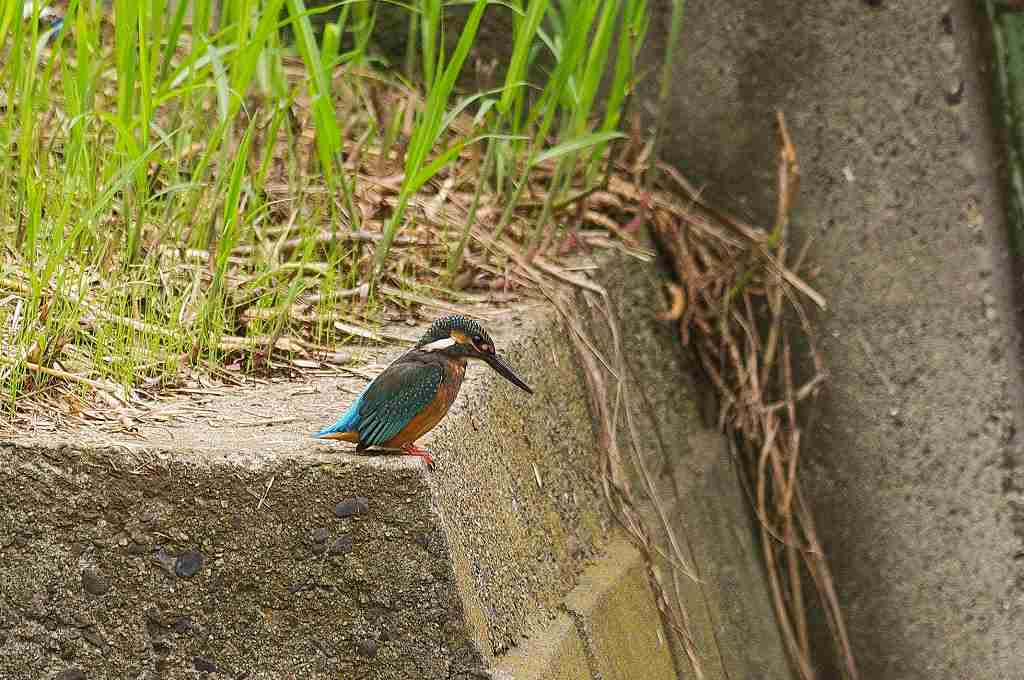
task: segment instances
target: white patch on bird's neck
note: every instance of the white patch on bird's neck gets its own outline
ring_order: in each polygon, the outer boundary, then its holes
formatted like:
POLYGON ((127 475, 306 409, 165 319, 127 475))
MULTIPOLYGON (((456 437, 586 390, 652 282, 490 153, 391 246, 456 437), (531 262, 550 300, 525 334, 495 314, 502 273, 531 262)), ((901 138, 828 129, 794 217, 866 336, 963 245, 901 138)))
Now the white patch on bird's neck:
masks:
POLYGON ((446 337, 432 342, 419 348, 419 350, 428 352, 446 349, 458 343, 456 340, 450 337, 446 337))

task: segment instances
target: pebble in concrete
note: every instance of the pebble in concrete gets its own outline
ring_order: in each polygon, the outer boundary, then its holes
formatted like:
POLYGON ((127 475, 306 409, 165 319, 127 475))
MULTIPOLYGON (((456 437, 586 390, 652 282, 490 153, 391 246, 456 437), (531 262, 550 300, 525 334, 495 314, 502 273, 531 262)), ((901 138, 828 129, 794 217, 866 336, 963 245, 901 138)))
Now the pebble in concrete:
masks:
POLYGON ((369 506, 368 499, 363 497, 356 497, 342 500, 336 505, 335 514, 338 518, 343 518, 363 514, 369 511, 369 506))
POLYGON ((346 534, 335 539, 328 550, 329 554, 335 556, 345 555, 351 552, 353 548, 353 541, 351 537, 346 534))
POLYGON ((101 596, 110 590, 110 583, 99 571, 90 568, 82 571, 82 584, 85 591, 92 595, 101 596))
POLYGON ((363 639, 358 644, 358 651, 360 655, 369 658, 374 657, 377 653, 379 645, 374 639, 363 639))
POLYGON ((202 566, 204 559, 202 553, 195 551, 188 551, 179 555, 176 560, 174 570, 176 575, 182 578, 189 578, 198 573, 202 566))
POLYGON ((219 672, 219 669, 215 663, 204 657, 200 656, 193 657, 193 665, 196 670, 203 673, 215 673, 219 672))
POLYGON ((172 627, 175 632, 179 634, 184 634, 189 632, 193 626, 192 618, 188 616, 180 616, 174 623, 172 627))
POLYGON ((72 668, 61 672, 56 676, 55 680, 86 680, 87 677, 83 671, 77 668, 72 668))

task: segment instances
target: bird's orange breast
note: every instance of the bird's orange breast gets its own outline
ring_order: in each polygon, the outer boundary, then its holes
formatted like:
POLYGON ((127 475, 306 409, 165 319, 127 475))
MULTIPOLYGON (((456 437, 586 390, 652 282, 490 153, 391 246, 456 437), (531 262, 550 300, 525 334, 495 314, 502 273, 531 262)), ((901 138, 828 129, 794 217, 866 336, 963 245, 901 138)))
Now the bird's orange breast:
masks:
POLYGON ((433 400, 421 411, 396 435, 383 444, 387 448, 396 448, 415 441, 435 427, 446 415, 456 398, 465 374, 465 362, 451 362, 433 400))

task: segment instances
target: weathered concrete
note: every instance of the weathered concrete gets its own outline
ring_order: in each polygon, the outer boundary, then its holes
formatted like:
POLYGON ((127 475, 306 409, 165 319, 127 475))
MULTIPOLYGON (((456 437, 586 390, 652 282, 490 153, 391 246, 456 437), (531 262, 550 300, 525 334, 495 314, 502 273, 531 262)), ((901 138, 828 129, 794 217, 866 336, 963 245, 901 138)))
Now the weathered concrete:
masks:
MULTIPOLYGON (((1011 302, 1010 265, 983 102, 984 80, 971 23, 972 2, 758 0, 736 3, 688 1, 664 153, 717 203, 763 224, 774 209, 775 110, 784 110, 799 154, 804 182, 794 221, 798 239, 815 237, 811 256, 823 269, 813 284, 829 298, 830 310, 820 317, 822 347, 834 378, 805 449, 805 480, 831 561, 864 678, 932 679, 970 677, 978 680, 1019 678, 1024 667, 1024 564, 1022 560, 1022 471, 1017 313, 1011 302)), ((670 2, 658 2, 648 60, 660 64, 670 2)), ((649 82, 646 100, 652 101, 655 83, 649 82)), ((829 644, 820 625, 819 644, 829 644)))
MULTIPOLYGON (((137 433, 64 432, 65 446, 22 432, 0 448, 0 678, 43 679, 78 668, 89 678, 192 678, 215 667, 232 678, 467 678, 517 667, 516 679, 579 677, 580 661, 595 677, 687 677, 686 657, 673 655, 646 576, 616 528, 604 501, 598 453, 583 376, 561 318, 545 306, 486 312, 499 345, 538 394, 531 400, 482 367, 473 367, 453 412, 424 443, 436 452, 433 473, 408 458, 354 456, 346 446, 310 440, 309 433, 332 419, 363 382, 348 376, 321 378, 306 385, 283 383, 167 405, 176 421, 143 420, 137 433), (550 662, 514 665, 539 640, 549 641, 535 656, 550 662), (556 629, 568 618, 573 634, 556 629)), ((679 596, 689 612, 707 677, 786 677, 788 670, 757 563, 749 520, 728 459, 699 421, 688 366, 671 331, 654 320, 650 302, 656 279, 646 265, 620 260, 601 276, 613 304, 623 312, 632 393, 648 398, 636 411, 640 451, 671 512, 673 530, 702 577, 701 588, 683 579, 679 596), (708 499, 703 514, 701 493, 719 493, 728 500, 708 499), (747 673, 724 675, 729 663, 747 673)), ((602 314, 580 300, 580 323, 610 357, 602 314)), ((373 374, 390 356, 370 353, 378 365, 359 370, 373 374)), ((626 472, 640 484, 634 464, 626 472)), ((663 533, 655 537, 669 555, 663 533)))
POLYGON ((648 582, 647 569, 639 552, 625 540, 609 546, 609 559, 584 573, 579 584, 566 598, 566 607, 589 643, 588 649, 596 676, 607 680, 631 680, 637 668, 645 668, 645 678, 652 680, 670 680, 676 676, 669 640, 659 626, 650 626, 648 622, 660 620, 657 604, 648 582))
POLYGON ((0 678, 51 678, 76 667, 90 678, 189 678, 215 668, 229 677, 275 678, 380 677, 374 670, 387 667, 402 677, 446 677, 461 666, 475 665, 475 651, 459 622, 461 612, 439 516, 432 511, 430 490, 423 471, 405 461, 274 460, 256 468, 165 453, 6 445, 1 449, 3 502, 0 512, 0 541, 3 566, 0 587, 0 678), (340 519, 333 511, 340 500, 368 496, 367 512, 340 519))
POLYGON ((626 537, 620 536, 610 543, 602 559, 581 573, 578 585, 565 597, 564 610, 539 633, 502 659, 494 670, 495 679, 564 680, 630 680, 641 669, 646 680, 671 679, 678 677, 671 647, 671 638, 666 637, 661 627, 649 623, 659 620, 657 602, 648 582, 648 573, 641 554, 626 537))
POLYGON ((532 639, 525 642, 503 658, 493 672, 494 680, 517 680, 521 679, 538 680, 584 680, 592 677, 586 650, 572 618, 566 614, 560 614, 547 627, 532 639))

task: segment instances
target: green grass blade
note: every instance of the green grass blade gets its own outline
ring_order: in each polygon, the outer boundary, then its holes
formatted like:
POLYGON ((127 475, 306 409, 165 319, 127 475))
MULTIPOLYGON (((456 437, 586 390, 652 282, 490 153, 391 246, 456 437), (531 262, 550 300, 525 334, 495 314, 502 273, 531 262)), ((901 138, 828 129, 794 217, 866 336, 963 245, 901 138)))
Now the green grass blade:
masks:
POLYGON ((405 166, 406 180, 400 194, 399 204, 385 228, 383 236, 375 252, 371 284, 375 284, 381 273, 392 243, 404 219, 404 212, 409 199, 414 192, 413 186, 417 181, 419 187, 426 181, 421 173, 426 157, 435 144, 443 130, 444 110, 477 33, 484 10, 488 4, 488 0, 477 0, 468 17, 455 49, 443 72, 432 86, 407 153, 405 166))
POLYGON ((624 137, 624 134, 617 132, 596 132, 585 134, 547 149, 533 157, 531 164, 536 165, 552 159, 556 159, 615 139, 624 137))

